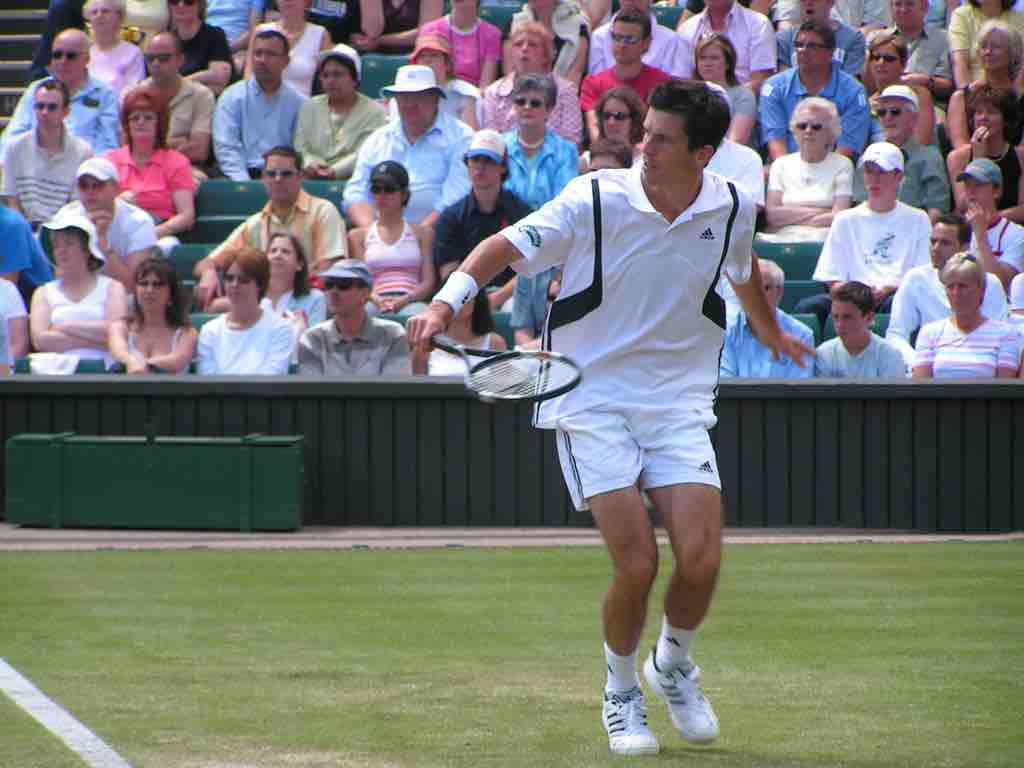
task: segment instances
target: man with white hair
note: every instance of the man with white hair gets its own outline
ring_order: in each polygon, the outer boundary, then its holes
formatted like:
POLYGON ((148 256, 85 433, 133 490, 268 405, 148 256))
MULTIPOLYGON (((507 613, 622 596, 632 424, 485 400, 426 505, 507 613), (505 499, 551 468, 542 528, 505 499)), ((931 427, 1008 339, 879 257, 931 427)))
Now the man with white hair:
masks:
POLYGON ((360 147, 352 175, 344 190, 343 199, 347 215, 356 227, 370 227, 375 217, 370 192, 370 172, 378 163, 388 160, 400 163, 409 174, 411 197, 406 209, 406 220, 432 228, 443 211, 470 192, 470 180, 463 159, 473 135, 473 130, 463 122, 440 111, 438 102, 445 97, 430 66, 406 65, 398 69, 394 84, 383 89, 383 94, 396 99, 399 118, 375 130, 360 147))
MULTIPOLYGON (((908 205, 926 210, 932 222, 950 210, 950 185, 945 162, 935 146, 923 146, 914 138, 919 106, 917 97, 912 88, 905 85, 892 85, 883 90, 877 100, 876 112, 886 141, 900 148, 904 156, 904 172, 897 199, 908 205)), ((863 168, 858 167, 854 179, 853 198, 855 202, 862 202, 867 198, 863 178, 863 168)))
MULTIPOLYGON (((88 71, 90 44, 89 37, 80 29, 68 29, 58 34, 54 41, 49 67, 52 77, 64 83, 68 90, 70 110, 65 124, 72 134, 86 141, 96 156, 120 146, 118 101, 115 93, 110 87, 91 77, 88 71)), ((36 91, 47 77, 31 84, 24 92, 0 141, 0 157, 4 154, 8 145, 17 135, 37 129, 36 91)))
POLYGON ((925 212, 897 201, 898 188, 903 177, 904 159, 899 147, 885 142, 878 142, 867 147, 859 162, 863 170, 867 196, 866 202, 837 214, 830 229, 812 279, 826 284, 829 292, 804 299, 797 304, 797 313, 815 312, 823 327, 831 310, 831 291, 843 283, 855 280, 872 287, 877 312, 889 312, 893 296, 907 271, 928 261, 928 242, 931 229, 930 220, 925 212))

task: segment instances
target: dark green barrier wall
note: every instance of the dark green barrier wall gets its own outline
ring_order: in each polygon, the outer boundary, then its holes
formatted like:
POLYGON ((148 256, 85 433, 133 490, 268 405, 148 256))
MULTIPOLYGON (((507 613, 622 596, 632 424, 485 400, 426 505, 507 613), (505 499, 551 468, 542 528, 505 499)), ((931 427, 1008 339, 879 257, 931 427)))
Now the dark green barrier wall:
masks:
MULTIPOLYGON (((28 432, 73 431, 82 435, 144 435, 150 422, 157 435, 239 436, 252 433, 304 434, 307 468, 305 523, 357 525, 589 525, 589 517, 570 510, 550 433, 531 429, 529 407, 489 407, 469 399, 459 383, 433 380, 309 380, 293 377, 257 381, 191 377, 143 380, 124 377, 78 376, 68 379, 22 376, 0 382, 2 438, 28 432)), ((730 526, 836 526, 933 530, 1012 530, 1024 528, 1024 387, 1020 382, 843 384, 814 382, 722 384, 717 441, 730 526)))

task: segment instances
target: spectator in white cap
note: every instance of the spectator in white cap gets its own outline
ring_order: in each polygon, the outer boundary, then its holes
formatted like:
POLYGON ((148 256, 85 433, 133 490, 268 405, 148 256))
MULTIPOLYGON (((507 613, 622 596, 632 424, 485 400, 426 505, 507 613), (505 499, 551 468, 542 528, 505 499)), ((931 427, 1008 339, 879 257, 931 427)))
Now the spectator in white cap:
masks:
POLYGON ((36 291, 33 297, 30 315, 30 327, 33 346, 38 351, 73 355, 80 359, 100 359, 107 367, 114 362, 108 351, 108 336, 111 323, 123 319, 126 313, 126 294, 120 283, 100 273, 107 259, 94 223, 81 211, 65 207, 52 219, 43 225, 49 232, 54 258, 59 276, 36 291))
MULTIPOLYGON (((945 163, 937 147, 929 144, 924 145, 914 136, 917 124, 918 100, 913 90, 904 85, 890 85, 873 101, 880 126, 886 141, 900 148, 904 155, 904 174, 897 198, 903 203, 926 210, 934 222, 940 214, 950 212, 950 184, 945 163)), ((863 202, 867 196, 864 188, 862 168, 858 168, 854 178, 853 198, 856 203, 863 202)))
POLYGON ((142 209, 118 197, 120 193, 119 179, 115 166, 107 158, 93 157, 82 163, 77 172, 78 199, 67 204, 58 212, 57 217, 70 213, 84 214, 95 227, 98 245, 105 258, 104 273, 116 280, 128 291, 134 290, 134 276, 136 267, 158 245, 154 219, 142 209))
MULTIPOLYGON (((765 205, 764 165, 760 155, 749 147, 731 140, 726 136, 721 142, 705 169, 714 172, 736 183, 756 204, 759 210, 763 210, 765 205)), ((731 114, 731 100, 725 88, 715 83, 706 82, 707 87, 717 93, 729 108, 731 114)))
POLYGON ((886 142, 879 142, 868 146, 858 162, 863 168, 867 197, 866 202, 835 215, 812 278, 826 284, 830 292, 806 298, 797 303, 797 313, 814 312, 824 327, 831 308, 831 291, 840 284, 853 280, 864 283, 872 288, 877 312, 886 313, 890 311, 892 297, 909 268, 928 262, 928 246, 931 224, 926 212, 897 201, 898 189, 903 176, 904 161, 900 148, 886 142))
MULTIPOLYGON (((501 134, 491 129, 483 129, 475 134, 463 160, 470 179, 471 189, 467 194, 443 211, 435 229, 433 256, 435 266, 442 284, 448 277, 479 243, 530 213, 531 208, 503 184, 509 174, 507 143, 501 134)), ((505 269, 486 286, 492 310, 497 311, 509 303, 515 289, 517 279, 512 269, 505 269)))
POLYGON ((768 183, 766 214, 768 226, 764 237, 777 242, 808 241, 824 241, 835 215, 850 207, 854 167, 849 158, 835 151, 835 145, 841 133, 839 114, 833 102, 820 97, 809 97, 798 104, 792 115, 789 130, 797 140, 798 151, 780 157, 771 165, 768 183))
POLYGON ((432 228, 443 210, 469 192, 469 180, 463 157, 472 137, 472 130, 462 122, 439 111, 439 100, 445 97, 431 68, 420 65, 405 65, 398 70, 394 84, 382 90, 385 95, 396 98, 400 120, 390 122, 373 132, 359 150, 352 176, 346 185, 343 198, 346 212, 356 227, 369 227, 373 221, 373 209, 370 193, 370 172, 380 162, 392 160, 401 164, 409 174, 411 196, 405 216, 409 221, 432 228))
MULTIPOLYGON (((416 45, 410 57, 410 63, 430 67, 434 72, 435 78, 445 97, 439 103, 439 109, 446 114, 461 120, 471 127, 474 131, 478 129, 477 106, 482 93, 475 85, 454 77, 455 67, 448 38, 437 34, 421 34, 416 39, 416 45)), ((394 120, 398 118, 398 111, 396 102, 392 100, 389 105, 389 119, 394 120)))
MULTIPOLYGON (((921 144, 927 145, 933 143, 935 118, 934 102, 926 87, 905 85, 902 80, 909 54, 907 42, 899 35, 879 33, 872 37, 869 47, 869 57, 867 71, 871 72, 876 88, 870 92, 869 103, 874 116, 869 129, 869 142, 884 140, 879 111, 881 107, 879 101, 883 92, 894 86, 898 86, 903 89, 901 98, 912 100, 917 119, 913 134, 921 144)), ((897 109, 906 107, 904 105, 895 105, 897 109)))
POLYGON ((412 368, 409 347, 403 326, 397 322, 367 315, 366 306, 373 289, 373 277, 366 264, 356 259, 345 259, 336 262, 320 276, 326 293, 329 319, 307 330, 299 340, 298 356, 299 374, 329 376, 371 376, 411 374, 412 368))
POLYGON ((354 170, 357 153, 363 143, 374 131, 387 123, 387 114, 381 106, 358 90, 361 78, 361 60, 359 54, 348 45, 339 44, 319 54, 318 74, 324 93, 316 96, 303 104, 299 113, 293 146, 304 156, 304 176, 313 179, 348 179, 354 170))
POLYGON ((1010 283, 1016 274, 1024 270, 1024 228, 1000 215, 996 207, 1002 184, 1002 176, 999 167, 989 158, 980 158, 970 162, 956 179, 966 202, 966 219, 972 229, 971 252, 975 254, 983 269, 999 278, 1005 290, 1009 290, 1010 283))

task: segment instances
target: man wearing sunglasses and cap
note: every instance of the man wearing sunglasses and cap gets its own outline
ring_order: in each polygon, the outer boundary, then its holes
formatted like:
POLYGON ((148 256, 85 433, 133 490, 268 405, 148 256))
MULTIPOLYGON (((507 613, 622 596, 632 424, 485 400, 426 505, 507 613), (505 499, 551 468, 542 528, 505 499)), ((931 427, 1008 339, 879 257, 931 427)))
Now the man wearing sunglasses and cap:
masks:
POLYGON ((439 102, 444 95, 431 68, 420 65, 406 65, 397 70, 395 84, 383 89, 384 95, 396 98, 400 118, 376 130, 363 144, 359 151, 354 171, 344 190, 343 199, 346 212, 356 227, 369 227, 374 219, 369 186, 370 171, 380 162, 392 160, 402 164, 409 174, 411 198, 405 215, 409 221, 430 227, 435 225, 442 211, 468 193, 471 184, 462 158, 472 139, 472 130, 462 122, 440 111, 439 102))
POLYGON ((365 309, 373 288, 373 278, 365 263, 355 259, 344 259, 336 262, 327 270, 319 274, 327 300, 329 319, 305 331, 298 342, 299 373, 303 375, 338 376, 371 376, 412 374, 410 352, 404 329, 399 323, 368 315, 365 309))

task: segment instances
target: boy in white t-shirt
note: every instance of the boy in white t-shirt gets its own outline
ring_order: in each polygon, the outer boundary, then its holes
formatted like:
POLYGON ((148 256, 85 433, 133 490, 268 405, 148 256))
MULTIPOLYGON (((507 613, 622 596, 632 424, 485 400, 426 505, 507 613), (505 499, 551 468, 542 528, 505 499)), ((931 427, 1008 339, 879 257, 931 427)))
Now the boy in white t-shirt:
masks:
POLYGON ((964 195, 968 203, 965 217, 973 230, 970 251, 976 255, 985 271, 996 276, 1002 282, 1004 290, 1008 290, 1015 275, 1024 270, 1024 227, 1002 217, 998 212, 997 203, 1002 193, 1002 174, 1000 168, 988 157, 972 160, 957 177, 957 181, 964 184, 964 195), (979 232, 986 232, 986 237, 979 237, 979 232))
MULTIPOLYGON (((853 280, 864 283, 872 289, 877 312, 890 312, 892 297, 909 268, 928 262, 928 248, 931 224, 926 212, 898 202, 897 195, 903 172, 903 155, 899 148, 887 142, 877 142, 866 149, 858 164, 863 170, 868 199, 865 203, 836 214, 812 278, 828 285, 829 293, 840 284, 853 280)), ((797 304, 796 313, 815 313, 824 326, 830 311, 831 299, 828 293, 806 298, 797 304)))

